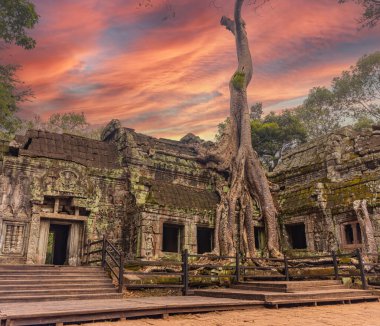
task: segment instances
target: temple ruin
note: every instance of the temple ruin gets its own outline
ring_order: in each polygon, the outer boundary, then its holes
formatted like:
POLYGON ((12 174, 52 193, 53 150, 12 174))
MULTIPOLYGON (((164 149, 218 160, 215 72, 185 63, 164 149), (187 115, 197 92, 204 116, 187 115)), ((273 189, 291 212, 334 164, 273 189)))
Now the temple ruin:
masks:
MULTIPOLYGON (((212 252, 215 212, 227 175, 206 168, 197 158, 196 146, 199 138, 187 136, 180 141, 153 138, 120 126, 120 122, 112 121, 103 132, 102 142, 77 136, 32 130, 10 142, 0 140, 0 263, 79 265, 86 241, 108 236, 130 256, 154 259, 164 256, 175 257, 185 248, 194 253, 212 252)), ((346 128, 317 140, 300 146, 284 155, 281 162, 269 176, 278 187, 274 194, 280 208, 279 222, 283 250, 296 255, 313 252, 342 251, 363 248, 369 251, 378 250, 380 243, 380 127, 359 132, 346 128)), ((265 250, 265 230, 258 206, 252 217, 255 222, 255 245, 259 255, 265 250)))

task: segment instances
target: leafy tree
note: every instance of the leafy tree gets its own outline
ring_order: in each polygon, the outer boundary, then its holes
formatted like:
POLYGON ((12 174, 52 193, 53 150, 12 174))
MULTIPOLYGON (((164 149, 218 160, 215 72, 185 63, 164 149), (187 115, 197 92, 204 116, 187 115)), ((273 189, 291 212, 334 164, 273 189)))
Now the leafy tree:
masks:
POLYGON ((307 135, 305 127, 297 116, 288 109, 281 114, 276 115, 273 112, 261 119, 256 119, 251 121, 252 144, 263 163, 271 170, 276 166, 284 151, 306 141, 307 135))
MULTIPOLYGON (((361 27, 367 27, 371 28, 375 26, 380 19, 380 0, 351 0, 363 7, 364 11, 359 21, 359 24, 361 24, 361 27)), ((350 0, 339 0, 339 3, 344 3, 350 0)))
POLYGON ((376 52, 369 55, 365 55, 358 60, 357 63, 348 70, 342 72, 341 76, 334 78, 330 89, 323 87, 316 87, 310 90, 309 94, 302 105, 294 110, 295 113, 305 126, 310 140, 333 131, 344 125, 353 124, 358 120, 377 123, 380 121, 380 52, 376 52))
POLYGON ((19 131, 24 132, 29 129, 34 129, 43 130, 51 132, 62 133, 67 133, 77 135, 94 139, 100 139, 102 127, 97 127, 91 126, 86 117, 84 113, 68 112, 70 113, 57 113, 53 114, 49 117, 47 121, 43 121, 39 115, 35 115, 32 119, 23 121, 19 131))
POLYGON ((365 55, 358 60, 355 66, 351 66, 350 70, 342 72, 341 76, 333 79, 332 86, 332 92, 334 101, 336 106, 339 111, 355 118, 366 116, 380 122, 380 50, 369 55, 365 55))
POLYGON ((250 113, 250 118, 253 119, 261 119, 263 112, 263 104, 261 102, 257 102, 251 106, 250 113))
MULTIPOLYGON (((33 5, 30 1, 22 0, 0 0, 0 38, 5 44, 9 44, 13 43, 26 49, 30 49, 34 48, 36 43, 34 39, 30 37, 26 34, 27 30, 32 29, 38 21, 38 16, 33 5)), ((19 66, 7 64, 0 64, 0 132, 2 136, 10 137, 20 125, 20 121, 15 115, 18 109, 19 104, 27 99, 31 94, 30 89, 25 89, 20 81, 16 78, 16 72, 19 66)))
POLYGON ((19 66, 11 65, 0 65, 0 135, 4 138, 8 138, 17 130, 21 123, 20 119, 15 116, 15 113, 18 109, 18 104, 26 100, 30 95, 30 89, 23 89, 22 84, 16 77, 15 74, 19 66))
POLYGON ((308 96, 302 105, 296 108, 294 112, 297 117, 302 123, 306 129, 308 139, 314 139, 331 132, 341 127, 343 120, 343 116, 336 113, 338 113, 334 106, 334 97, 331 91, 324 87, 316 87, 311 89, 308 96))
POLYGON ((38 14, 36 13, 34 4, 29 1, 23 0, 0 0, 0 39, 9 44, 13 43, 26 49, 31 49, 35 47, 36 43, 34 39, 27 35, 27 31, 33 28, 38 21, 38 14))

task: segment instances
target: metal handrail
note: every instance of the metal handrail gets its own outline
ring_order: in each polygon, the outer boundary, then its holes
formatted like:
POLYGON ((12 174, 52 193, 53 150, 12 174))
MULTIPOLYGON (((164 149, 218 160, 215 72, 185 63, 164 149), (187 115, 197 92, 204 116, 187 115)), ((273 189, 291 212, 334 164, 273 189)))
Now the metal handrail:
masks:
POLYGON ((118 282, 118 290, 120 293, 123 291, 124 283, 124 260, 125 262, 124 255, 103 235, 103 239, 90 242, 86 245, 86 249, 84 255, 86 258, 86 264, 96 263, 101 262, 101 266, 105 269, 109 269, 115 276, 118 282), (116 266, 115 267, 119 269, 119 273, 116 273, 111 265, 107 260, 108 256, 116 266), (102 256, 101 259, 90 260, 91 254, 100 254, 101 252, 102 256), (90 251, 91 246, 102 244, 101 248, 90 251), (112 251, 107 248, 108 246, 111 247, 112 251))

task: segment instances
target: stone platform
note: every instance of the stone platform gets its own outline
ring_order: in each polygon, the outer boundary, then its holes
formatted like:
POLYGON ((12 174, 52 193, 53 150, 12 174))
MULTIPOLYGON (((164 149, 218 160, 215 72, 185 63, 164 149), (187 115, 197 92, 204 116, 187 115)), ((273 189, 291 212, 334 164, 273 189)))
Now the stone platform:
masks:
POLYGON ((124 299, 92 300, 75 300, 40 302, 14 303, 6 303, 0 304, 0 325, 35 325, 48 324, 63 325, 63 323, 74 322, 109 320, 117 320, 134 317, 164 316, 176 313, 190 313, 222 311, 263 307, 263 303, 258 301, 235 300, 226 298, 215 298, 192 296, 181 297, 177 296, 169 296, 167 297, 151 297, 124 299))
POLYGON ((333 303, 349 303, 367 301, 379 301, 379 296, 370 290, 365 291, 363 290, 346 288, 340 281, 330 280, 324 281, 294 281, 288 282, 283 281, 263 282, 244 282, 234 285, 230 288, 218 289, 211 289, 195 290, 194 295, 222 298, 228 298, 242 300, 257 300, 262 302, 266 307, 275 307, 291 305, 311 304, 313 305, 333 303))

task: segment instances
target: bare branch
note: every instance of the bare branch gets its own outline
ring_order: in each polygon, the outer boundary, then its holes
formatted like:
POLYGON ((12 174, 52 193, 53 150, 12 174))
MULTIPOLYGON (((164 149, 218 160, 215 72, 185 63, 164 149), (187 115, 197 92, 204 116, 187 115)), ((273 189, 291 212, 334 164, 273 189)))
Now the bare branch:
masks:
POLYGON ((253 6, 254 6, 254 10, 258 10, 259 9, 263 6, 268 2, 271 0, 248 0, 247 3, 248 5, 253 6))
POLYGON ((221 9, 222 7, 222 6, 217 4, 217 0, 210 0, 209 5, 209 7, 213 7, 217 9, 221 9))
POLYGON ((230 31, 235 35, 235 22, 229 18, 225 16, 222 16, 220 23, 221 25, 226 27, 226 29, 230 31))

